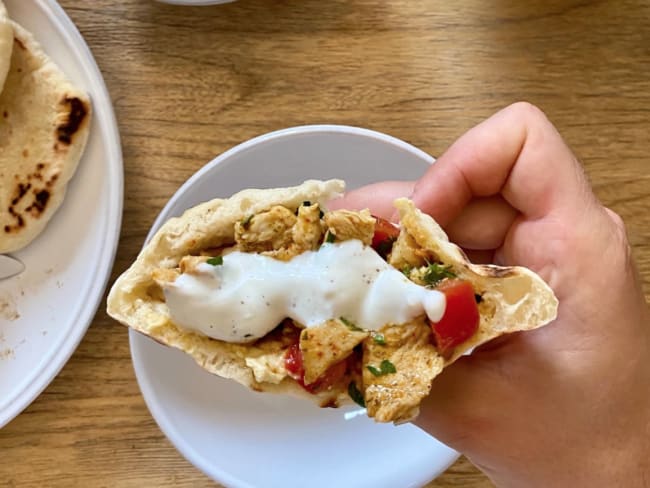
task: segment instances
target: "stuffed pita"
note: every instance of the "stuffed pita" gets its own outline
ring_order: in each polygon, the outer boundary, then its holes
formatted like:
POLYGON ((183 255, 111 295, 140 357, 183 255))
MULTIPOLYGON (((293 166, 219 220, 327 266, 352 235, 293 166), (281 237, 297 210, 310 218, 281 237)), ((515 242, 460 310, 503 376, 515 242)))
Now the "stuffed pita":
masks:
POLYGON ((526 268, 471 265, 460 248, 451 243, 436 222, 404 198, 394 202, 400 214, 399 228, 364 211, 326 210, 325 203, 343 191, 343 181, 308 181, 294 188, 243 191, 227 199, 216 199, 197 206, 164 224, 137 257, 136 262, 114 283, 108 298, 108 313, 115 319, 165 345, 181 349, 211 373, 234 380, 256 391, 294 393, 309 397, 322 406, 335 406, 354 401, 366 407, 368 415, 381 422, 405 422, 417 416, 420 402, 429 392, 433 378, 465 352, 502 334, 541 326, 556 318, 557 301, 551 289, 534 273, 526 268))
POLYGON ((13 22, 13 48, 9 70, 0 99, 0 253, 16 251, 31 242, 44 228, 62 202, 66 191, 66 186, 76 170, 87 140, 91 115, 91 106, 87 95, 71 83, 62 72, 47 56, 31 34, 13 22))

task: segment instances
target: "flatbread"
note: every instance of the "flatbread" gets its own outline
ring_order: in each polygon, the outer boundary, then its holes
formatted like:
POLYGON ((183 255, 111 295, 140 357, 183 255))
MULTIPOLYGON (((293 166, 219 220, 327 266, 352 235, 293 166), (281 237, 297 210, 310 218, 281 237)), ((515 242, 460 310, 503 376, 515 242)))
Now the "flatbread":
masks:
POLYGON ((10 68, 0 98, 0 253, 11 252, 26 246, 43 230, 63 200, 68 182, 74 173, 86 144, 90 126, 91 108, 88 95, 72 84, 63 73, 47 56, 31 34, 12 21, 14 36, 10 68))
POLYGON ((263 346, 233 344, 215 340, 180 328, 173 324, 166 306, 153 291, 156 287, 151 273, 158 268, 175 268, 184 256, 196 253, 203 249, 219 247, 233 242, 235 224, 249 216, 280 205, 296 209, 304 200, 323 204, 341 194, 345 184, 338 179, 325 182, 310 180, 297 187, 277 189, 245 190, 227 199, 215 199, 187 210, 181 217, 171 219, 164 224, 140 253, 135 263, 117 279, 110 291, 107 303, 108 314, 117 320, 163 344, 180 349, 191 355, 198 364, 209 372, 225 378, 232 379, 256 391, 291 393, 302 396, 307 396, 323 404, 337 400, 328 394, 310 396, 293 379, 285 378, 278 384, 256 380, 255 369, 272 361, 272 355, 281 345, 267 344, 263 346))
POLYGON ((505 333, 534 329, 555 319, 558 302, 550 287, 534 272, 524 267, 508 267, 472 264, 463 251, 449 240, 447 235, 434 219, 418 210, 410 200, 399 199, 394 203, 399 212, 401 225, 421 247, 431 251, 444 263, 452 266, 458 278, 470 281, 476 292, 482 296, 481 317, 478 333, 445 361, 445 366, 450 364, 467 351, 505 333))
MULTIPOLYGON (((459 246, 450 242, 446 234, 433 218, 417 209, 409 199, 397 199, 395 205, 399 212, 402 237, 406 235, 414 248, 425 250, 439 262, 452 267, 457 278, 471 282, 475 293, 481 296, 479 326, 477 332, 469 339, 454 349, 450 357, 444 357, 432 352, 429 341, 422 337, 422 331, 428 329, 427 324, 415 322, 411 324, 417 331, 401 341, 397 340, 398 348, 388 358, 395 364, 398 372, 393 378, 383 377, 376 379, 364 372, 365 398, 369 414, 379 421, 405 422, 414 418, 419 414, 419 401, 428 394, 431 382, 443 369, 474 348, 504 334, 538 328, 554 320, 557 314, 558 301, 550 287, 534 272, 524 267, 507 267, 472 264, 459 246)), ((402 257, 394 250, 389 259, 392 264, 410 254, 402 251, 402 257)), ((369 341, 365 346, 368 356, 380 349, 369 341)), ((389 334, 391 329, 400 329, 399 325, 384 331, 389 334)))
POLYGON ((13 44, 13 29, 6 9, 2 1, 0 0, 0 92, 2 91, 9 68, 11 60, 11 56, 13 44))
MULTIPOLYGON (((180 217, 172 219, 162 226, 141 252, 134 264, 117 279, 108 296, 108 313, 115 319, 163 344, 181 349, 193 357, 198 364, 213 374, 232 379, 257 391, 292 393, 306 396, 322 405, 335 406, 351 401, 345 389, 309 394, 283 372, 281 359, 289 341, 285 338, 264 339, 250 344, 235 344, 219 341, 180 328, 171 322, 169 311, 153 278, 154 270, 175 269, 184 256, 197 254, 202 250, 232 245, 237 224, 248 217, 281 205, 294 212, 305 200, 323 204, 343 191, 343 181, 332 180, 326 182, 310 181, 293 188, 243 191, 228 199, 216 199, 188 210, 180 217)), ((391 259, 420 259, 417 254, 435 255, 437 260, 453 266, 459 278, 471 281, 476 291, 482 295, 479 331, 455 350, 451 357, 445 358, 439 355, 429 339, 430 329, 422 318, 404 326, 390 326, 383 330, 385 342, 378 346, 370 334, 363 342, 363 378, 368 414, 381 422, 403 422, 416 417, 420 400, 428 394, 432 380, 445 367, 472 348, 503 333, 540 327, 554 319, 557 311, 557 301, 551 289, 533 272, 524 268, 472 265, 458 247, 451 243, 432 218, 416 209, 410 200, 401 199, 395 202, 401 216, 402 235, 410 244, 411 252, 406 252, 404 243, 391 259), (382 358, 391 360, 397 367, 397 374, 374 378, 365 371, 368 364, 378 364, 382 358)), ((359 342, 355 339, 349 343, 350 348, 359 342)))

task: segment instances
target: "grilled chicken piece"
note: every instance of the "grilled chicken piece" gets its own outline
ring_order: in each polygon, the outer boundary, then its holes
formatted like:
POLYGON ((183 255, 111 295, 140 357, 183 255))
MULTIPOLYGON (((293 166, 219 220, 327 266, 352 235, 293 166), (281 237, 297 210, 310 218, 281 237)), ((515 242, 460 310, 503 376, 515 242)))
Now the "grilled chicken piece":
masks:
POLYGON ((269 210, 247 218, 235 224, 235 239, 238 245, 239 250, 245 252, 258 252, 271 251, 289 247, 293 241, 292 234, 292 229, 296 221, 296 217, 292 211, 282 206, 274 206, 269 210))
POLYGON ((292 246, 296 253, 296 255, 308 250, 317 250, 321 243, 324 230, 320 215, 321 211, 318 204, 312 204, 308 206, 305 205, 299 206, 297 219, 292 230, 292 235, 294 246, 292 246))
POLYGON ((389 264, 398 269, 415 268, 426 265, 426 262, 434 260, 434 256, 431 252, 421 248, 409 233, 402 229, 397 239, 393 245, 392 250, 388 259, 389 264))
POLYGON ((153 270, 152 277, 155 283, 161 287, 161 288, 170 283, 173 283, 180 274, 180 272, 178 269, 158 268, 153 270))
POLYGON ((184 256, 179 263, 179 268, 181 273, 186 273, 191 274, 195 272, 198 265, 203 263, 207 261, 211 257, 207 256, 184 256))
POLYGON ((430 341, 431 329, 423 318, 407 324, 382 327, 383 344, 370 337, 363 341, 363 378, 364 396, 368 415, 381 422, 392 421, 407 421, 417 415, 420 401, 429 394, 433 378, 442 370, 444 361, 430 341), (374 374, 370 369, 379 374, 374 374))
POLYGON ((358 239, 367 245, 371 244, 373 238, 376 220, 370 213, 368 209, 360 211, 337 210, 326 213, 324 217, 325 224, 328 228, 336 237, 337 242, 352 239, 358 239))
POLYGON ((351 354, 353 349, 367 337, 369 333, 360 329, 352 328, 339 320, 331 320, 321 325, 302 330, 300 337, 300 346, 304 371, 305 371, 304 380, 306 384, 313 383, 333 365, 344 359, 351 354))
POLYGON ((321 244, 324 230, 320 215, 320 209, 317 203, 309 205, 303 205, 298 208, 298 215, 291 231, 291 236, 292 242, 287 246, 264 252, 262 254, 286 261, 306 251, 316 250, 321 244))

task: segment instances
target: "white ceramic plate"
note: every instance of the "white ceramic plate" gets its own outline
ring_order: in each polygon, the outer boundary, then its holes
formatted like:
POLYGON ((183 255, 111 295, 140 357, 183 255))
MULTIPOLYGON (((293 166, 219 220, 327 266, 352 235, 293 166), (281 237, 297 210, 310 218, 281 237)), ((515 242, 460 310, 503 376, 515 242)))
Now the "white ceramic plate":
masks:
MULTIPOLYGON (((181 352, 161 345, 131 330, 130 339, 135 371, 147 405, 163 431, 186 458, 212 478, 230 487, 353 487, 393 488, 423 485, 445 470, 457 457, 456 453, 412 425, 380 425, 367 418, 359 408, 321 409, 304 399, 254 393, 235 383, 208 374, 181 352)), ((162 211, 148 237, 166 220, 203 201, 216 197, 226 197, 243 188, 289 186, 311 178, 344 178, 350 188, 385 179, 407 180, 419 177, 434 159, 421 151, 399 140, 368 130, 337 126, 307 126, 275 132, 244 143, 218 157, 199 171, 182 186, 162 211)))
POLYGON ((122 159, 118 132, 110 100, 101 75, 87 46, 73 24, 56 2, 49 0, 3 0, 12 18, 32 32, 45 50, 70 78, 90 94, 94 111, 88 145, 62 205, 43 233, 27 247, 14 254, 25 263, 26 269, 21 275, 0 281, 0 428, 20 413, 53 379, 71 355, 87 330, 100 302, 112 265, 119 235, 121 217, 123 180, 122 159))

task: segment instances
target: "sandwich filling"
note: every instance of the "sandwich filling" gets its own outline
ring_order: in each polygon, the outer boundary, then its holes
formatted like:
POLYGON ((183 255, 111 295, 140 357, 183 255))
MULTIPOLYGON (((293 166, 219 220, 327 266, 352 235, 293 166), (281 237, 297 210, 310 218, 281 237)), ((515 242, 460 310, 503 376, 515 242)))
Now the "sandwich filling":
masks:
POLYGON ((234 252, 222 257, 196 262, 177 278, 163 287, 166 302, 174 323, 216 339, 229 342, 251 342, 261 338, 270 332, 285 318, 289 318, 307 328, 316 327, 330 320, 342 317, 366 330, 378 330, 388 324, 403 324, 425 314, 432 322, 439 322, 445 312, 445 297, 443 293, 411 282, 405 275, 388 264, 370 247, 355 239, 337 243, 325 243, 316 251, 307 251, 287 261, 258 254, 234 252))
POLYGON ((430 377, 441 368, 440 362, 477 331, 480 318, 478 302, 480 298, 469 281, 458 279, 453 269, 436 261, 434 254, 417 248, 400 228, 365 211, 344 211, 322 212, 317 204, 306 202, 294 212, 280 205, 245 218, 235 225, 235 244, 183 257, 176 268, 155 270, 153 277, 160 288, 172 322, 186 330, 227 343, 258 347, 279 342, 281 351, 245 360, 257 381, 277 384, 288 377, 313 394, 339 391, 343 387, 354 401, 365 406, 363 391, 376 382, 409 385, 415 399, 427 393, 430 377), (424 378, 413 378, 410 361, 419 356, 434 361, 418 369, 429 370, 424 378))
POLYGON ((344 190, 342 181, 308 181, 294 188, 243 191, 226 200, 216 199, 188 210, 182 217, 169 220, 155 235, 132 266, 116 282, 107 298, 109 315, 166 345, 182 349, 209 372, 238 381, 256 391, 306 394, 321 406, 337 406, 352 400, 367 408, 367 415, 381 422, 403 422, 414 418, 436 375, 465 352, 504 333, 535 328, 551 321, 557 314, 557 300, 543 280, 525 268, 473 265, 437 224, 405 198, 394 202, 400 214, 400 227, 372 215, 369 211, 325 210, 321 205, 344 190))

